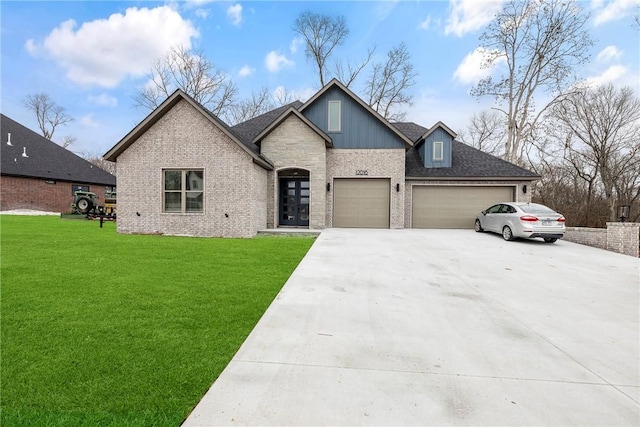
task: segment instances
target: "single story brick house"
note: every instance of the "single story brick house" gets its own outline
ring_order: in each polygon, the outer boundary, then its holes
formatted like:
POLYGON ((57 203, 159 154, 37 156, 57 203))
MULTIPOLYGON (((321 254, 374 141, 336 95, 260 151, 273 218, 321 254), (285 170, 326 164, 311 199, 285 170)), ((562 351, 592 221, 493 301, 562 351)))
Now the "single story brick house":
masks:
POLYGON ((251 237, 262 229, 289 227, 320 229, 331 227, 397 228, 472 228, 476 213, 496 202, 531 200, 528 188, 537 175, 529 171, 456 141, 456 133, 440 122, 428 129, 414 123, 389 123, 335 78, 304 103, 295 101, 231 128, 182 91, 175 92, 103 156, 108 160, 117 162, 118 196, 118 231, 124 233, 156 233, 173 235, 251 237))
POLYGON ((74 197, 74 192, 78 190, 93 191, 97 196, 99 201, 104 201, 105 195, 113 192, 116 184, 116 177, 13 120, 2 114, 0 120, 1 137, 0 146, 1 161, 0 166, 0 211, 23 209, 65 213, 70 212, 74 197))

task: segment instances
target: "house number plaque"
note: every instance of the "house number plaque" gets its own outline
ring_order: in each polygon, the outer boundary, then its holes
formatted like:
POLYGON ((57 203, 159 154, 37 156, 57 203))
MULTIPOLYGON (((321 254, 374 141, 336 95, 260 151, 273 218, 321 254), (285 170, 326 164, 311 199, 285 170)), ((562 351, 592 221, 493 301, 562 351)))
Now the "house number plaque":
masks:
POLYGON ((367 176, 368 174, 368 170, 356 170, 355 173, 356 176, 367 176))

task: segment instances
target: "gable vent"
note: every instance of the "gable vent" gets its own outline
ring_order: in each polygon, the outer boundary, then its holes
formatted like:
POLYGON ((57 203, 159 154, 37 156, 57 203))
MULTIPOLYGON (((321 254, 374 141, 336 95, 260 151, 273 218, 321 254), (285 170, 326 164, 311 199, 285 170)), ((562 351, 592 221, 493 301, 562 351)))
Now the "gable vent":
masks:
POLYGON ((27 158, 29 157, 26 152, 26 147, 23 147, 23 150, 22 157, 27 158))
POLYGON ((12 146, 11 139, 11 133, 8 133, 7 136, 7 140, 6 144, 9 146, 12 146))

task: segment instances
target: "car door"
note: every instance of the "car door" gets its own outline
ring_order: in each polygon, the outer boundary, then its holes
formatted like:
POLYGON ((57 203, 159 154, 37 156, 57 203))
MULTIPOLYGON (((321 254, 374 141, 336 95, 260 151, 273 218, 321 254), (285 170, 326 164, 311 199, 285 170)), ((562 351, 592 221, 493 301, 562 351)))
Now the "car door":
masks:
POLYGON ((498 231, 500 217, 499 212, 501 208, 502 204, 497 204, 492 206, 485 211, 484 218, 482 225, 485 230, 492 231, 498 231))

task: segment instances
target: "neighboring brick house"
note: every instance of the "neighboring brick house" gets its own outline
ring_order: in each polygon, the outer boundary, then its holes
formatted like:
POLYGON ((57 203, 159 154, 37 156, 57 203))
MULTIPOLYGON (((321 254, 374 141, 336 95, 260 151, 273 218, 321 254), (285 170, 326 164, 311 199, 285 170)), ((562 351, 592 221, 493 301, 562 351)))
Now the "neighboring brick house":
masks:
POLYGON ((116 183, 115 176, 105 171, 11 119, 1 114, 0 130, 1 134, 0 195, 0 211, 23 209, 65 213, 70 212, 73 201, 73 192, 80 189, 96 193, 99 201, 104 201, 105 193, 114 191, 116 183))
POLYGON ((455 141, 456 134, 441 122, 428 129, 414 123, 389 123, 335 78, 305 103, 297 101, 232 127, 228 126, 179 89, 104 155, 106 159, 118 163, 118 231, 125 233, 149 233, 204 236, 249 237, 266 228, 291 227, 318 229, 330 227, 405 228, 472 228, 476 213, 496 202, 531 200, 527 188, 539 175, 455 141))

